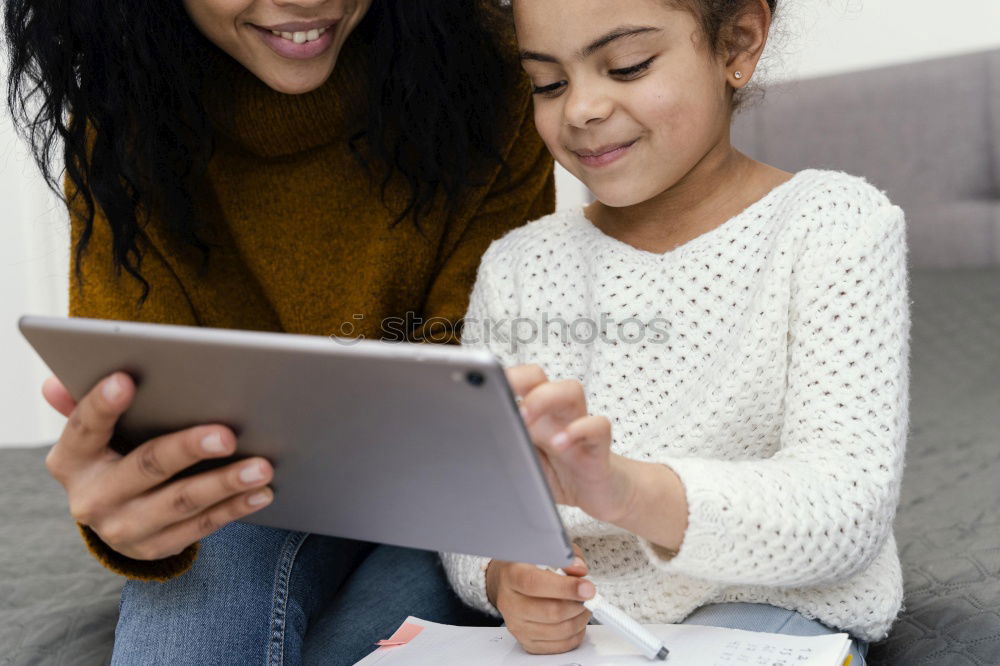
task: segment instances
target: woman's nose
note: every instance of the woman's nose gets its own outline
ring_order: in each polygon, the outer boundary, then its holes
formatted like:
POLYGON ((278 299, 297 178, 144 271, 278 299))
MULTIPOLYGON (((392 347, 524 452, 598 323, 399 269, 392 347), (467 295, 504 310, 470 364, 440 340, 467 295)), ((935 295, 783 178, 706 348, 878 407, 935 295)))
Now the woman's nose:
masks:
POLYGON ((576 127, 583 128, 590 124, 604 121, 610 116, 614 106, 613 100, 599 87, 582 85, 572 86, 567 91, 567 97, 564 109, 564 115, 566 124, 576 127))

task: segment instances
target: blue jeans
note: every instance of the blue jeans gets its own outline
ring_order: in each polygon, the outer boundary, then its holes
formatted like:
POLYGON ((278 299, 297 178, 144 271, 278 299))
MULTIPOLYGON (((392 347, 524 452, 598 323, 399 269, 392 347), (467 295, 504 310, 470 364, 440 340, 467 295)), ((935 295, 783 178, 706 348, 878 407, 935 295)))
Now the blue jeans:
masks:
POLYGON ((237 523, 233 523, 202 541, 198 558, 191 571, 165 583, 128 582, 123 590, 112 664, 183 664, 200 665, 257 664, 269 666, 320 662, 332 666, 353 664, 375 649, 374 641, 389 637, 408 615, 455 625, 497 626, 498 621, 466 606, 451 591, 436 553, 374 544, 237 523))
MULTIPOLYGON (((498 620, 464 606, 451 590, 435 553, 234 523, 202 541, 199 557, 191 571, 166 583, 128 582, 123 590, 112 664, 267 665, 321 663, 333 666, 353 664, 373 650, 376 639, 389 637, 408 615, 446 624, 473 626, 497 626, 498 620)), ((793 611, 760 604, 730 603, 703 606, 683 621, 687 623, 799 635, 815 635, 835 631, 793 611)), ((852 666, 863 666, 867 645, 854 641, 852 666)))

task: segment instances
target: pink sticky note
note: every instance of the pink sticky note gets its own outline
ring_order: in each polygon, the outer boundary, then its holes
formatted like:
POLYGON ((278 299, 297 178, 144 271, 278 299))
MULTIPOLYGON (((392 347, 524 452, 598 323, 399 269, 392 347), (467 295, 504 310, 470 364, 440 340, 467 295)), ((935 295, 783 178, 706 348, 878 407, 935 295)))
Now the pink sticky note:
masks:
POLYGON ((424 628, 420 626, 409 622, 404 622, 389 639, 380 640, 375 644, 381 647, 392 647, 404 645, 414 639, 424 628))

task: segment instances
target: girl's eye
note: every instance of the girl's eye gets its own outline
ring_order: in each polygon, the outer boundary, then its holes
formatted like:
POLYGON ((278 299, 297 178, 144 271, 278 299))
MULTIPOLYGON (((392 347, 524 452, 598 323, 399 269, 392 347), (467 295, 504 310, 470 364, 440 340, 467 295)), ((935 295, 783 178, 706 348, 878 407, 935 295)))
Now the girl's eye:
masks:
POLYGON ((533 86, 533 93, 535 95, 552 96, 567 83, 564 81, 560 81, 555 83, 543 86, 533 86))
POLYGON ((656 55, 647 60, 636 65, 624 68, 609 70, 608 72, 610 75, 620 79, 629 80, 636 78, 650 66, 656 58, 656 55))

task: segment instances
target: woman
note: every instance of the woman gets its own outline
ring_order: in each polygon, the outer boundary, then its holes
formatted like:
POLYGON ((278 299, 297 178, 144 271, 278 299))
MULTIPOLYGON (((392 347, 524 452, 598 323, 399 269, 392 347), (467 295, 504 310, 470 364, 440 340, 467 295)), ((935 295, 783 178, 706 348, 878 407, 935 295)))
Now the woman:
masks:
MULTIPOLYGON (((68 8, 45 0, 9 0, 4 11, 11 59, 10 102, 49 182, 56 182, 47 160, 56 141, 63 140, 66 200, 73 220, 70 315, 309 334, 384 337, 380 321, 404 316, 410 340, 452 343, 457 329, 441 330, 440 321, 460 321, 480 255, 495 237, 553 209, 552 163, 531 124, 527 88, 518 76, 503 23, 487 4, 414 0, 199 0, 153 3, 94 0, 68 8)), ((123 457, 108 447, 113 426, 136 389, 128 376, 116 372, 75 405, 58 380, 47 381, 44 396, 69 422, 47 459, 48 470, 65 486, 73 515, 93 553, 110 569, 127 576, 114 652, 115 663, 296 663, 312 655, 333 664, 354 662, 410 613, 446 622, 486 622, 452 596, 432 554, 230 523, 269 504, 272 469, 264 459, 250 459, 174 482, 170 478, 197 461, 229 455, 239 444, 231 430, 210 423, 151 440, 123 457)))

